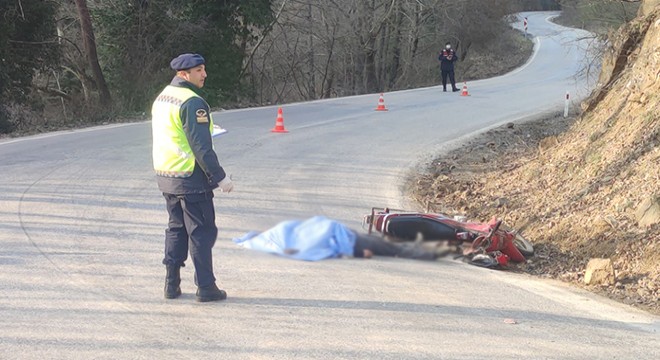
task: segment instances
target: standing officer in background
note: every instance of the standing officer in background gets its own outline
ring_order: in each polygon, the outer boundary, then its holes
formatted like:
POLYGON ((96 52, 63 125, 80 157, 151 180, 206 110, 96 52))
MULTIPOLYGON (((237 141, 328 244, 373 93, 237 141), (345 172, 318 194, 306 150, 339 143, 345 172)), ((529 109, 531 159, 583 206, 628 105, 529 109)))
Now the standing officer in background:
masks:
POLYGON ((165 199, 170 221, 165 236, 165 253, 163 261, 167 271, 164 293, 166 299, 173 299, 181 296, 180 281, 180 267, 183 267, 189 251, 195 270, 195 282, 198 288, 196 293, 197 301, 204 302, 226 299, 227 293, 216 286, 213 270, 212 251, 217 235, 213 197, 213 189, 218 188, 223 192, 232 192, 233 183, 220 165, 212 143, 213 122, 209 106, 198 92, 207 77, 204 58, 200 55, 187 53, 174 58, 169 65, 177 74, 155 100, 152 108, 153 162, 159 188, 165 199))
POLYGON ((454 62, 458 60, 456 53, 452 48, 450 42, 446 42, 445 48, 440 54, 439 59, 441 63, 441 72, 443 88, 443 91, 447 92, 447 77, 449 76, 450 81, 452 86, 452 91, 455 92, 461 90, 456 87, 455 80, 454 66, 454 62))

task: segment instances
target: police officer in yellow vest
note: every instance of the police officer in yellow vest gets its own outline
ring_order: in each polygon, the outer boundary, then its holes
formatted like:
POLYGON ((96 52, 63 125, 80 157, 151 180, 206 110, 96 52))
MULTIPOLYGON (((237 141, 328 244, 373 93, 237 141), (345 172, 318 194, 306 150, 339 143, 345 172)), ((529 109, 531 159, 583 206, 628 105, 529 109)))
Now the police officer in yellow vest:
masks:
POLYGON ((180 273, 189 252, 195 269, 196 297, 201 302, 223 300, 228 294, 216 286, 213 270, 212 251, 217 235, 213 200, 215 188, 219 188, 221 192, 232 192, 233 183, 220 164, 213 148, 212 135, 213 122, 208 104, 198 93, 207 77, 204 58, 197 54, 186 53, 174 58, 169 65, 177 73, 171 82, 160 94, 155 101, 152 108, 153 162, 160 190, 165 198, 170 221, 165 233, 165 253, 163 261, 167 271, 164 293, 166 299, 173 299, 181 296, 180 273))

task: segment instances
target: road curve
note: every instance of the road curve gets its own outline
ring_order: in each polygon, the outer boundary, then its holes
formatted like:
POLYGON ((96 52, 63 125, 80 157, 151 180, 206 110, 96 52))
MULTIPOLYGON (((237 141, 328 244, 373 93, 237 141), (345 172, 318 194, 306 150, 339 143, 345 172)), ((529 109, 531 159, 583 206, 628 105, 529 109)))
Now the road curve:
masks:
POLYGON ((651 359, 660 357, 659 318, 556 282, 505 272, 491 271, 448 260, 427 262, 392 259, 339 259, 314 263, 289 260, 236 248, 230 239, 251 230, 263 230, 282 220, 323 214, 356 228, 371 206, 408 207, 400 187, 409 169, 459 140, 507 121, 522 121, 550 112, 562 112, 566 90, 575 102, 588 93, 591 83, 582 73, 587 40, 579 40, 585 33, 551 24, 547 19, 556 13, 526 13, 536 53, 525 66, 504 76, 468 83, 469 98, 433 87, 384 94, 387 112, 375 112, 379 94, 284 105, 284 122, 289 134, 271 133, 276 114, 276 106, 221 112, 215 117, 229 132, 216 140, 216 150, 225 169, 234 176, 235 192, 217 197, 217 221, 220 231, 214 258, 219 284, 228 291, 229 299, 223 303, 196 304, 191 265, 183 269, 182 298, 166 302, 162 297, 164 269, 160 264, 166 212, 150 166, 150 123, 124 124, 0 141, 0 170, 3 176, 0 200, 0 359, 168 359, 172 358, 253 359, 485 359, 651 359))

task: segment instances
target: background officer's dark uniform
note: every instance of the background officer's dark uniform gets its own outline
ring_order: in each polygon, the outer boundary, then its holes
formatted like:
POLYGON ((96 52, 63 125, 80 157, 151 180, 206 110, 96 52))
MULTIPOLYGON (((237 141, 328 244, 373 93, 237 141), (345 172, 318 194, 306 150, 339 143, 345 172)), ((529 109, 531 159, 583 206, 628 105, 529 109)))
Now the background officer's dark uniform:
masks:
POLYGON ((453 49, 443 49, 439 57, 441 64, 441 73, 443 88, 444 91, 446 91, 447 81, 448 76, 452 87, 452 91, 460 91, 456 86, 455 79, 454 66, 454 62, 458 60, 458 57, 453 49), (453 55, 451 59, 448 58, 449 55, 453 55))

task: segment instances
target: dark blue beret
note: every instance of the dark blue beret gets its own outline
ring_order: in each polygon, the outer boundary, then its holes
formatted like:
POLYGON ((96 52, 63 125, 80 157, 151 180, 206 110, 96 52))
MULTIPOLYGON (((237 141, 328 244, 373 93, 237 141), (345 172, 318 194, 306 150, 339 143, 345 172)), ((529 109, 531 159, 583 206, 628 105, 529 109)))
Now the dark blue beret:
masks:
POLYGON ((189 69, 205 63, 204 59, 201 55, 197 54, 190 53, 182 54, 175 58, 170 62, 170 66, 172 69, 177 71, 189 69))

